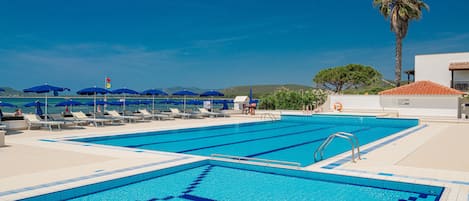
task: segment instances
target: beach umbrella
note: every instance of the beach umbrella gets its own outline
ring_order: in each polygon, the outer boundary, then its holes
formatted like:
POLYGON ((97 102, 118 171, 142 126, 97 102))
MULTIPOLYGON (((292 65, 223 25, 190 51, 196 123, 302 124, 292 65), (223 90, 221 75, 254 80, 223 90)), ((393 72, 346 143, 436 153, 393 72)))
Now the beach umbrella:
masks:
POLYGON ((188 100, 186 103, 186 104, 191 105, 202 105, 203 103, 203 101, 199 100, 188 100))
POLYGON ((0 101, 0 107, 17 107, 17 106, 12 104, 0 101))
POLYGON ((38 103, 39 104, 41 105, 39 106, 45 106, 45 104, 38 101, 34 101, 36 102, 31 102, 24 105, 22 106, 27 107, 36 107, 38 103))
MULTIPOLYGON (((48 112, 47 108, 49 106, 47 105, 48 99, 48 94, 49 92, 53 92, 55 97, 57 94, 58 96, 58 92, 67 91, 65 90, 70 91, 70 89, 66 88, 53 86, 46 83, 46 84, 33 87, 29 88, 23 90, 23 92, 30 93, 44 93, 45 95, 45 121, 47 121, 47 116, 48 112)), ((39 107, 38 107, 39 109, 41 108, 39 107)), ((42 113, 42 110, 41 111, 42 113)))
POLYGON ((172 94, 174 96, 183 96, 183 104, 184 102, 183 110, 185 113, 186 109, 186 96, 196 96, 199 94, 186 90, 185 88, 184 90, 178 91, 172 94))
POLYGON ((206 97, 210 96, 211 98, 211 108, 209 109, 213 108, 214 101, 213 98, 215 96, 224 96, 224 94, 218 91, 212 90, 208 91, 207 91, 201 94, 200 96, 202 97, 206 97))
POLYGON ((218 91, 212 90, 208 91, 207 91, 199 95, 202 97, 204 97, 213 96, 211 97, 216 96, 224 96, 224 94, 218 91))
POLYGON ((100 95, 106 94, 111 92, 107 89, 101 88, 94 86, 95 87, 80 89, 82 90, 77 91, 77 94, 82 95, 93 95, 94 97, 93 105, 94 107, 94 118, 96 118, 96 99, 97 94, 102 94, 100 95))
MULTIPOLYGON (((43 112, 41 108, 41 104, 38 100, 36 103, 36 114, 40 116, 43 115, 43 112)), ((47 114, 46 112, 45 119, 47 119, 47 114)))
POLYGON ((142 92, 141 91, 141 95, 151 95, 152 97, 152 114, 154 114, 155 108, 155 96, 162 95, 166 95, 164 96, 169 95, 165 92, 160 90, 154 89, 148 89, 150 90, 146 90, 142 92))
POLYGON ((109 104, 109 103, 105 101, 98 100, 96 101, 90 101, 83 104, 89 106, 100 105, 104 105, 109 104))
POLYGON ((138 100, 139 104, 143 105, 147 105, 152 104, 153 101, 147 100, 139 100, 139 102, 138 100))
POLYGON ((60 102, 55 105, 57 107, 65 107, 63 106, 67 107, 66 110, 66 112, 68 112, 68 108, 69 106, 72 107, 71 112, 73 108, 73 106, 78 106, 83 105, 83 103, 76 101, 72 101, 74 100, 70 99, 68 100, 67 100, 60 102))
POLYGON ((60 102, 55 105, 56 107, 65 106, 78 106, 83 105, 82 103, 77 101, 72 101, 74 100, 70 99, 65 101, 60 102))
POLYGON ((124 95, 123 100, 124 104, 123 102, 123 112, 125 112, 125 108, 126 104, 125 105, 126 98, 126 94, 139 94, 139 92, 137 92, 137 91, 125 88, 120 88, 122 89, 117 89, 110 92, 113 94, 122 94, 124 95))
POLYGON ((2 88, 0 88, 0 92, 4 92, 5 90, 2 88))

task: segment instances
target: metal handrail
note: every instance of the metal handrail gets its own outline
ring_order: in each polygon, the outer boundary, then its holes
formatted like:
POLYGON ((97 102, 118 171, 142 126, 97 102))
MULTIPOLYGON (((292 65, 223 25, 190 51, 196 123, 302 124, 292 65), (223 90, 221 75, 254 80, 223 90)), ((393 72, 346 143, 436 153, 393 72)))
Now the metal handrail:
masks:
POLYGON ((314 153, 314 158, 315 162, 322 160, 323 160, 324 156, 324 151, 331 142, 337 137, 348 140, 350 142, 352 149, 351 148, 352 154, 352 162, 356 162, 355 153, 355 147, 357 150, 357 155, 359 160, 361 160, 359 144, 358 138, 353 134, 344 132, 338 132, 328 136, 324 142, 318 147, 314 153))
POLYGON ((273 115, 275 114, 269 113, 262 113, 261 117, 259 118, 264 119, 268 118, 273 121, 277 120, 277 118, 273 115))
POLYGON ((217 154, 211 154, 212 159, 214 157, 224 158, 241 161, 241 160, 246 161, 251 161, 264 163, 269 164, 278 164, 283 165, 296 166, 297 168, 301 167, 301 163, 295 162, 284 161, 274 160, 264 159, 258 158, 254 158, 238 156, 229 155, 217 154))

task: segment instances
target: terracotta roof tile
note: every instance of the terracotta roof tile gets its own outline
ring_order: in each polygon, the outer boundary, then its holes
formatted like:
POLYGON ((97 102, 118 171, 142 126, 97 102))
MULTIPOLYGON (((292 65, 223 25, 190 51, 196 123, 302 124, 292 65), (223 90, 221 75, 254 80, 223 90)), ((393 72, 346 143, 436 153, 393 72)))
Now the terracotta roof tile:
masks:
POLYGON ((453 62, 455 63, 450 63, 449 68, 449 70, 469 70, 469 62, 453 62))
POLYGON ((464 94, 464 93, 458 90, 447 87, 430 81, 418 81, 413 83, 399 87, 387 90, 382 91, 378 94, 383 95, 460 95, 464 94))

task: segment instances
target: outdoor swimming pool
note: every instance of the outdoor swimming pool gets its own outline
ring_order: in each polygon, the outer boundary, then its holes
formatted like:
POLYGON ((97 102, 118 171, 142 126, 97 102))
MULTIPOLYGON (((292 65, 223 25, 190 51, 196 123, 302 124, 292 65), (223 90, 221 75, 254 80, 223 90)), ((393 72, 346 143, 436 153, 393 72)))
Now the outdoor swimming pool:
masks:
POLYGON ((320 173, 298 170, 286 169, 225 162, 213 160, 207 160, 117 179, 25 199, 23 201, 48 200, 74 200, 78 201, 91 200, 189 200, 195 201, 234 200, 266 201, 275 200, 308 200, 373 201, 391 200, 396 201, 404 200, 431 201, 439 200, 444 189, 439 187, 354 177, 320 173))
MULTIPOLYGON (((327 115, 297 116, 283 115, 281 121, 239 124, 198 128, 141 133, 79 139, 74 139, 73 141, 126 147, 133 148, 155 150, 206 156, 213 154, 219 154, 287 161, 301 163, 303 167, 314 163, 313 153, 320 144, 331 134, 338 132, 349 132, 355 134, 363 145, 419 124, 417 119, 399 119, 358 116, 341 116, 327 115)), ((325 151, 326 158, 348 151, 352 148, 347 140, 335 140, 325 151)))

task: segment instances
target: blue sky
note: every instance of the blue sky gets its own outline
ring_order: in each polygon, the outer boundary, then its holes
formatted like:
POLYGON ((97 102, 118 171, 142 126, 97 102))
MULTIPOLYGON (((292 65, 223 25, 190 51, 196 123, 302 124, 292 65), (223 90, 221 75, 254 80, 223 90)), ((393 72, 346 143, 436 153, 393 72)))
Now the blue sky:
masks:
MULTIPOLYGON (((176 86, 210 88, 221 88, 239 85, 270 84, 284 84, 288 83, 312 85, 312 78, 320 69, 352 63, 371 65, 383 73, 386 78, 393 79, 394 63, 394 34, 390 31, 389 24, 372 5, 372 0, 340 1, 317 0, 299 1, 263 0, 256 1, 248 0, 226 1, 221 0, 121 1, 61 1, 45 1, 0 0, 0 86, 10 86, 21 89, 47 82, 54 85, 69 87, 76 90, 86 87, 103 84, 106 75, 111 77, 113 88, 127 87, 141 90, 149 88, 163 88, 176 86)), ((413 68, 414 56, 419 54, 469 51, 469 25, 467 27, 469 0, 427 0, 431 11, 425 12, 422 20, 411 23, 409 32, 404 42, 403 70, 413 68)))

